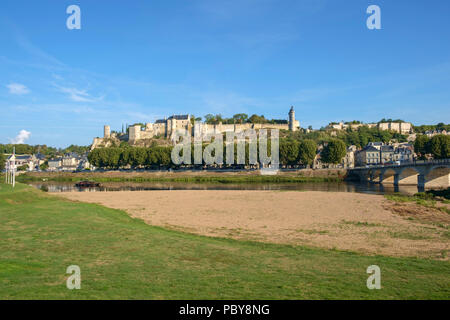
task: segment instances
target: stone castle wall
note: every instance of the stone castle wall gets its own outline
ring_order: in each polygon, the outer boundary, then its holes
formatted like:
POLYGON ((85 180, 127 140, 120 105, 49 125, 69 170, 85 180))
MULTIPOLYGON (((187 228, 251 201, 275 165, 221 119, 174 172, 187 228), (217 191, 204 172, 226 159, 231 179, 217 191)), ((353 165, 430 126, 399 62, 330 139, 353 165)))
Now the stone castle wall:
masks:
POLYGON ((404 122, 400 123, 392 122, 388 122, 384 123, 380 123, 378 124, 378 128, 381 130, 391 130, 399 133, 406 134, 412 132, 412 124, 410 123, 404 122))
MULTIPOLYGON (((142 139, 150 139, 156 137, 163 137, 167 139, 174 140, 176 131, 179 130, 185 131, 186 129, 192 136, 197 135, 203 138, 213 134, 232 132, 240 132, 251 129, 257 130, 264 129, 269 129, 288 130, 295 131, 299 129, 300 125, 299 121, 295 120, 295 114, 292 107, 289 113, 289 122, 285 124, 254 124, 250 123, 238 124, 217 124, 197 123, 192 127, 190 116, 173 116, 168 119, 159 120, 154 123, 147 123, 143 129, 140 125, 129 126, 128 141, 133 144, 142 139)), ((93 147, 102 145, 105 141, 111 137, 110 128, 108 125, 104 125, 104 138, 94 138, 93 147)))
POLYGON ((394 122, 373 123, 363 124, 345 124, 342 122, 338 124, 331 124, 327 126, 328 129, 343 130, 350 127, 351 129, 356 130, 360 127, 364 127, 365 126, 371 128, 378 127, 379 130, 389 130, 404 134, 412 133, 412 124, 407 122, 400 123, 394 122))

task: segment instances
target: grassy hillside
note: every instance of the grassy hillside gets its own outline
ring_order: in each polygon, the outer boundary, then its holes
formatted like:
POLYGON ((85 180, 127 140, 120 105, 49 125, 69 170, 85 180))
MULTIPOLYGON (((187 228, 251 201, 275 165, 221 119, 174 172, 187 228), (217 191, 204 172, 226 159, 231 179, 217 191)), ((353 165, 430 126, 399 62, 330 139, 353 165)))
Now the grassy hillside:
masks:
POLYGON ((150 226, 141 221, 130 218, 126 213, 96 205, 67 201, 20 184, 14 190, 9 186, 0 183, 0 299, 76 299, 80 298, 111 299, 329 299, 337 298, 352 299, 448 299, 450 295, 450 262, 362 255, 347 252, 238 241, 197 236, 150 226), (368 290, 366 286, 366 268, 373 264, 380 266, 382 273, 382 290, 368 290), (65 284, 67 267, 74 264, 81 267, 81 290, 68 290, 65 284))

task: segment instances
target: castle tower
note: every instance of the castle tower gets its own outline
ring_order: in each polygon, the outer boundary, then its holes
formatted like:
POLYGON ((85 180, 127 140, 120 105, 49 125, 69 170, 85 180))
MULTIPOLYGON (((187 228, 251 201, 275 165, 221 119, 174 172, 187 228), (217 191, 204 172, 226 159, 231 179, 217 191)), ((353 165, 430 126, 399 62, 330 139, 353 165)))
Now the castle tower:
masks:
POLYGON ((171 130, 173 134, 176 130, 177 126, 177 120, 174 115, 172 118, 171 126, 171 130))
POLYGON ((175 135, 177 127, 177 121, 174 115, 173 115, 171 120, 170 127, 170 139, 173 139, 175 135))
POLYGON ((289 112, 289 130, 291 131, 295 131, 297 130, 296 126, 295 115, 294 107, 292 105, 291 108, 289 112))
POLYGON ((110 127, 109 125, 105 125, 104 128, 104 138, 110 138, 110 127))
POLYGON ((141 126, 139 125, 136 125, 129 127, 129 141, 134 142, 135 142, 141 138, 140 136, 141 130, 141 126))

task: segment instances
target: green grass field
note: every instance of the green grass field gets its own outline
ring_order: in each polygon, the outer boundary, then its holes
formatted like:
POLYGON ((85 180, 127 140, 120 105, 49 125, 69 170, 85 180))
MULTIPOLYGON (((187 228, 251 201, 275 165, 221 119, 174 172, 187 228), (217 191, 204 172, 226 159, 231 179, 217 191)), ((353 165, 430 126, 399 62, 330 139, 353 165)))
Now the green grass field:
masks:
POLYGON ((354 253, 303 247, 247 242, 197 236, 150 226, 139 220, 132 219, 124 212, 90 204, 72 202, 50 195, 19 183, 14 190, 9 186, 0 183, 0 299, 255 299, 450 299, 450 262, 410 258, 399 258, 376 256, 366 256, 354 253), (366 268, 374 264, 380 266, 382 290, 368 290, 366 286, 366 268), (81 266, 81 290, 67 290, 66 285, 66 268, 70 265, 81 266))
POLYGON ((438 202, 442 204, 448 204, 449 200, 445 199, 437 201, 435 197, 434 199, 431 195, 424 197, 425 194, 417 194, 412 196, 408 195, 394 194, 396 195, 385 195, 386 199, 401 203, 404 202, 412 202, 422 206, 438 210, 450 214, 450 210, 446 207, 442 206, 438 206, 436 205, 438 202))

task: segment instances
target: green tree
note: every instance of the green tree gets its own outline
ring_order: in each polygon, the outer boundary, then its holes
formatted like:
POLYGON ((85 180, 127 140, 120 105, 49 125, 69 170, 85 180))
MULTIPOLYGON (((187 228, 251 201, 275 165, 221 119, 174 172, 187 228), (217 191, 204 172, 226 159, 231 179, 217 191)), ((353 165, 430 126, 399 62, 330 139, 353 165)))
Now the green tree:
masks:
POLYGON ((96 167, 101 167, 100 163, 100 159, 99 148, 97 148, 93 150, 88 154, 88 159, 91 165, 95 166, 96 167))
POLYGON ((44 171, 48 169, 49 165, 48 166, 48 161, 46 161, 40 165, 39 168, 39 169, 44 171))
POLYGON ((105 148, 99 148, 98 151, 98 166, 103 168, 106 167, 108 162, 107 157, 107 150, 106 152, 105 148))
POLYGON ((18 167, 17 170, 18 171, 27 171, 28 167, 28 165, 26 164, 23 165, 18 167))
POLYGON ((159 162, 158 149, 157 151, 156 147, 152 147, 147 150, 146 166, 151 167, 155 167, 159 166, 159 162))
POLYGON ((120 158, 122 151, 120 148, 116 148, 115 147, 111 148, 105 148, 106 151, 107 149, 107 157, 106 161, 107 167, 112 168, 118 168, 120 164, 120 158))
POLYGON ((413 126, 414 131, 417 133, 423 133, 427 131, 439 130, 443 130, 450 131, 450 124, 439 123, 436 125, 429 125, 413 126))
POLYGON ((63 153, 76 152, 74 153, 82 154, 88 151, 89 150, 89 146, 81 146, 75 145, 71 145, 63 150, 62 151, 63 153))
POLYGON ((420 154, 420 157, 423 158, 425 154, 430 153, 429 150, 430 139, 425 135, 418 135, 414 143, 414 149, 417 154, 420 154))
POLYGON ((297 141, 293 140, 288 140, 284 139, 280 141, 279 150, 280 163, 284 165, 294 165, 298 163, 299 148, 299 144, 297 141))
POLYGON ((215 123, 215 119, 214 115, 210 114, 208 114, 204 116, 205 120, 206 123, 209 124, 213 124, 215 123))
POLYGON ((137 147, 136 148, 132 148, 130 152, 130 164, 134 167, 144 166, 146 164, 147 160, 147 152, 145 148, 137 147))
POLYGON ((128 147, 124 148, 122 148, 121 151, 119 158, 119 167, 124 167, 130 164, 130 148, 128 147))
POLYGON ((406 142, 408 141, 406 136, 397 132, 394 132, 392 136, 393 139, 397 140, 397 142, 406 142))
POLYGON ((322 157, 326 163, 330 163, 337 164, 341 162, 343 158, 346 154, 346 147, 345 143, 341 140, 336 139, 332 139, 327 145, 324 149, 322 155, 322 157))
POLYGON ((29 145, 25 144, 16 144, 12 146, 16 147, 15 148, 16 154, 31 154, 33 151, 33 147, 29 145))
POLYGON ((246 122, 248 118, 248 115, 244 113, 241 113, 233 115, 233 120, 237 123, 241 124, 246 122))
POLYGON ((255 114, 253 114, 248 120, 248 122, 256 124, 254 123, 267 123, 267 119, 264 116, 264 115, 259 116, 255 114))
POLYGON ((5 168, 6 158, 2 152, 0 152, 0 171, 4 170, 5 168))
POLYGON ((172 162, 171 157, 172 147, 156 147, 160 149, 160 165, 167 167, 171 166, 172 162))
POLYGON ((450 136, 444 135, 437 135, 430 139, 429 145, 430 145, 429 149, 435 159, 439 159, 450 158, 450 136))
POLYGON ((317 145, 313 140, 309 139, 305 139, 305 140, 300 141, 299 150, 299 158, 302 164, 308 165, 312 165, 313 162, 316 155, 317 149, 317 145))
POLYGON ((154 167, 169 167, 171 164, 171 153, 172 147, 158 146, 157 146, 147 150, 147 165, 154 167))
POLYGON ((380 130, 377 135, 379 139, 380 140, 385 143, 388 143, 392 138, 392 134, 388 131, 384 130, 380 130))
POLYGON ((360 137, 357 131, 350 131, 346 134, 345 138, 345 142, 348 144, 346 145, 354 145, 360 147, 361 147, 360 137))

